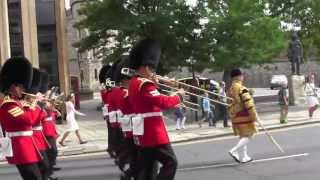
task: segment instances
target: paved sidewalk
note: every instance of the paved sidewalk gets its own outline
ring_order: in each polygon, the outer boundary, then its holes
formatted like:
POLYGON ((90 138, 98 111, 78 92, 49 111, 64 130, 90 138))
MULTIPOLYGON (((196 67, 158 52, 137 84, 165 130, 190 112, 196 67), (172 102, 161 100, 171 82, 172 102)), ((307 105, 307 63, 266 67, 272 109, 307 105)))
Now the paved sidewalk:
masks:
MULTIPOLYGON (((105 151, 107 147, 107 131, 105 122, 102 118, 101 112, 96 110, 99 103, 99 100, 81 101, 81 111, 87 115, 86 117, 78 117, 78 121, 80 128, 80 133, 83 138, 88 141, 88 144, 80 145, 77 140, 75 134, 70 134, 66 142, 66 147, 59 146, 59 154, 64 156, 87 153, 100 152, 105 151)), ((265 126, 265 127, 269 129, 282 128, 320 122, 320 118, 316 118, 309 120, 306 107, 302 106, 294 106, 289 108, 289 117, 288 115, 289 122, 284 125, 279 124, 279 114, 278 105, 272 102, 259 104, 257 108, 260 113, 260 118, 265 126)), ((232 135, 232 128, 223 128, 221 122, 218 123, 216 128, 208 127, 206 123, 201 129, 196 123, 190 123, 186 125, 186 130, 175 131, 174 120, 170 119, 167 119, 167 124, 170 138, 173 143, 187 142, 189 141, 202 139, 219 137, 232 135)), ((58 129, 61 135, 63 134, 65 125, 58 125, 58 129)), ((320 112, 316 112, 313 117, 320 117, 320 112)))

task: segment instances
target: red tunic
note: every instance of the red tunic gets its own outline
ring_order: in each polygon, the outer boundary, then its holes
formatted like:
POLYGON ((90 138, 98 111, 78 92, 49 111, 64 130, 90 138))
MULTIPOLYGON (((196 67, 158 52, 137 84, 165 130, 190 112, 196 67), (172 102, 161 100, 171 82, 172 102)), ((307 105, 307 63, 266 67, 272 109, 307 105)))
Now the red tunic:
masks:
MULTIPOLYGON (((124 92, 125 93, 123 97, 119 99, 120 103, 120 109, 123 115, 125 116, 129 116, 133 114, 133 111, 130 104, 128 94, 128 90, 126 89, 122 89, 124 92)), ((124 138, 132 138, 133 136, 132 131, 125 131, 127 132, 123 132, 124 138)))
MULTIPOLYGON (((18 100, 14 100, 8 97, 6 97, 2 104, 0 108, 0 120, 2 128, 8 133, 18 133, 24 131, 32 131, 32 125, 34 124, 33 111, 28 108, 24 108, 18 100)), ((41 157, 37 148, 34 142, 32 135, 28 136, 19 136, 11 137, 12 143, 13 153, 13 157, 8 157, 7 159, 9 164, 24 164, 35 163, 40 161, 41 157)))
MULTIPOLYGON (((107 98, 108 106, 108 110, 109 114, 111 113, 115 113, 119 111, 120 111, 121 101, 121 96, 122 98, 125 94, 125 93, 121 88, 117 87, 113 87, 111 91, 108 94, 107 98)), ((118 122, 109 122, 111 123, 111 127, 115 128, 120 127, 120 123, 118 122)))
POLYGON ((101 99, 104 105, 109 104, 107 103, 107 99, 108 93, 109 91, 105 89, 103 89, 100 91, 101 99))
MULTIPOLYGON (((129 101, 133 110, 135 114, 140 114, 156 112, 161 112, 162 110, 172 108, 181 103, 179 95, 171 96, 161 95, 157 90, 157 86, 151 81, 147 79, 143 78, 133 77, 130 81, 128 90, 129 96, 129 101)), ((154 147, 156 146, 170 143, 165 124, 162 116, 155 116, 151 117, 144 118, 144 134, 140 136, 133 136, 137 144, 143 147, 154 147)))
POLYGON ((49 147, 50 146, 47 141, 45 137, 43 132, 43 128, 42 124, 44 121, 47 115, 45 111, 44 111, 38 106, 36 106, 33 110, 33 115, 35 119, 35 124, 31 127, 33 127, 33 135, 35 142, 37 146, 40 151, 47 150, 49 147), (39 128, 41 129, 38 129, 39 128))
POLYGON ((47 111, 47 116, 44 120, 43 124, 42 124, 43 126, 43 130, 44 134, 46 137, 50 137, 57 138, 58 136, 58 134, 56 128, 56 119, 58 115, 58 113, 54 111, 47 111))

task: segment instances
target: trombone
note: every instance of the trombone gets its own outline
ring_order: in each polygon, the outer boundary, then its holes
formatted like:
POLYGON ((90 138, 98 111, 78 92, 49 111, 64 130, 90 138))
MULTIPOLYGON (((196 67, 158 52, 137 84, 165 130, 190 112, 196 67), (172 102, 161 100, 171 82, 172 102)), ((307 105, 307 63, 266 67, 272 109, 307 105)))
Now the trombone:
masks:
MULTIPOLYGON (((214 103, 220 104, 226 106, 230 106, 230 104, 222 102, 218 100, 210 99, 212 98, 202 96, 188 91, 185 91, 185 93, 189 95, 198 97, 202 98, 206 98, 210 101, 214 103)), ((164 87, 169 88, 174 90, 178 90, 178 88, 168 85, 167 85, 163 83, 157 83, 160 85, 164 87)), ((226 96, 221 96, 224 97, 226 96)), ((201 89, 200 87, 199 89, 201 89)))
MULTIPOLYGON (((177 81, 173 81, 163 77, 159 75, 155 75, 157 79, 158 78, 161 81, 167 82, 171 84, 176 83, 174 84, 179 84, 182 86, 184 86, 196 89, 207 93, 210 94, 225 98, 230 100, 233 101, 233 99, 229 97, 220 95, 221 94, 214 93, 201 88, 177 81)), ((206 98, 210 100, 212 102, 226 106, 230 106, 232 104, 230 104, 223 102, 199 95, 188 91, 185 91, 185 93, 189 95, 198 97, 202 98, 206 98)), ((121 74, 123 74, 129 76, 139 75, 136 71, 129 68, 122 68, 121 70, 121 74)), ((169 89, 178 90, 178 88, 173 86, 174 85, 168 85, 164 83, 157 82, 159 85, 165 87, 169 89)))
MULTIPOLYGON (((200 105, 195 103, 193 103, 189 101, 184 100, 183 102, 183 106, 188 109, 192 111, 196 111, 199 112, 199 109, 193 108, 194 107, 187 106, 184 104, 189 104, 193 106, 196 106, 198 108, 200 107, 200 105)), ((160 89, 160 91, 163 91, 169 93, 173 93, 173 91, 166 90, 164 89, 160 89)))
POLYGON ((174 80, 173 80, 166 78, 163 77, 159 75, 156 75, 157 78, 161 81, 168 82, 169 80, 169 82, 183 86, 184 86, 195 89, 200 91, 205 92, 209 94, 225 98, 228 100, 234 101, 233 100, 233 98, 226 96, 221 95, 217 93, 212 92, 198 87, 197 86, 189 85, 189 84, 174 80))

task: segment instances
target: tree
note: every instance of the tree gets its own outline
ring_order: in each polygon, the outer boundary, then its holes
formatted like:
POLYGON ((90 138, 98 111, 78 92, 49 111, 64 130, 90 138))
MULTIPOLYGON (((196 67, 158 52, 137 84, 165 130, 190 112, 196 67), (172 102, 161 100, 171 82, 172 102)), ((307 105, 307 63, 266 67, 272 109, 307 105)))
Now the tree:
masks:
POLYGON ((160 67, 160 72, 168 72, 182 66, 188 66, 186 60, 191 58, 195 60, 194 69, 200 71, 207 67, 215 71, 223 71, 227 72, 231 69, 237 67, 243 67, 248 68, 255 64, 261 64, 271 62, 273 58, 283 51, 285 44, 285 37, 280 27, 280 19, 266 13, 266 0, 198 0, 197 4, 193 6, 188 6, 186 0, 113 0, 92 0, 85 3, 80 12, 85 18, 76 24, 77 27, 88 30, 89 36, 85 38, 76 44, 80 51, 91 49, 96 49, 97 54, 109 61, 113 61, 121 55, 129 50, 132 44, 142 37, 152 37, 160 40, 163 46, 162 61, 160 67), (109 46, 112 41, 116 42, 109 46))
POLYGON ((168 72, 179 66, 187 65, 185 60, 191 56, 193 52, 198 51, 194 45, 195 40, 194 29, 202 28, 199 22, 200 15, 199 11, 196 11, 187 5, 185 1, 159 0, 93 0, 85 2, 79 13, 85 17, 75 25, 79 28, 88 30, 90 36, 88 36, 75 45, 81 52, 90 49, 96 49, 96 54, 108 61, 113 61, 129 50, 132 44, 142 37, 150 37, 158 39, 162 45, 162 60, 160 67, 160 72, 168 72))
POLYGON ((259 65, 272 62, 273 58, 279 55, 284 50, 286 42, 284 33, 280 27, 280 19, 266 14, 265 1, 257 0, 227 0, 223 1, 216 1, 209 6, 213 9, 211 12, 205 34, 206 39, 214 39, 208 46, 211 49, 212 57, 214 57, 214 62, 211 58, 210 68, 219 71, 224 71, 224 79, 226 80, 232 68, 249 68, 253 65, 259 65))
POLYGON ((292 25, 292 24, 301 28, 299 34, 302 40, 306 54, 304 55, 306 56, 310 55, 310 51, 316 52, 312 55, 319 55, 320 53, 319 48, 320 50, 320 2, 313 0, 268 0, 269 7, 270 11, 270 15, 274 17, 279 17, 283 22, 287 24, 292 25), (318 51, 314 51, 315 48, 318 51))

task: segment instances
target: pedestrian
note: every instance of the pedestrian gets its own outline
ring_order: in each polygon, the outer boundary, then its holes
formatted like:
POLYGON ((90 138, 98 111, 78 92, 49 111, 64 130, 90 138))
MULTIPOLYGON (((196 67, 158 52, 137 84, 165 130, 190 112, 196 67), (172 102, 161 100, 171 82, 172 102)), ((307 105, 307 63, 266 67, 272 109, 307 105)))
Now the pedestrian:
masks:
MULTIPOLYGON (((229 127, 228 123, 228 119, 227 106, 223 105, 220 104, 220 109, 223 120, 223 125, 226 129, 227 128, 229 127)), ((227 103, 226 94, 226 86, 224 81, 222 81, 219 83, 220 85, 219 93, 220 97, 220 101, 224 103, 227 103)))
POLYGON ((307 105, 308 105, 309 119, 312 119, 314 111, 318 108, 319 104, 319 103, 315 86, 314 79, 314 75, 309 75, 306 79, 305 88, 307 105))
POLYGON ((281 86, 279 91, 278 93, 280 109, 280 123, 282 124, 287 123, 288 108, 289 104, 289 98, 288 87, 286 82, 281 82, 281 86))
POLYGON ((23 57, 12 57, 4 63, 1 70, 0 77, 1 91, 6 95, 0 107, 0 120, 1 126, 7 137, 10 138, 12 146, 10 149, 12 150, 12 156, 6 157, 9 164, 15 165, 17 168, 23 180, 40 180, 42 179, 40 170, 38 164, 41 160, 41 156, 37 147, 34 142, 32 135, 33 135, 32 126, 34 124, 35 118, 33 118, 33 112, 31 108, 23 108, 21 101, 23 94, 23 92, 29 89, 32 81, 33 70, 29 60, 23 57))
POLYGON ((185 105, 182 104, 180 105, 175 108, 176 124, 176 130, 185 129, 185 125, 186 117, 185 115, 186 111, 185 105))
POLYGON ((214 106, 212 105, 211 104, 208 93, 206 91, 204 94, 204 98, 202 100, 202 108, 204 112, 204 118, 202 118, 199 122, 199 126, 201 129, 203 121, 208 121, 210 127, 215 127, 216 125, 215 119, 214 118, 214 114, 213 109, 214 111, 214 106))
POLYGON ((62 146, 66 146, 64 143, 65 140, 71 132, 75 132, 80 144, 86 144, 87 142, 82 139, 80 135, 80 132, 78 124, 75 118, 75 114, 82 116, 86 116, 86 115, 80 112, 75 109, 74 104, 75 99, 74 94, 69 94, 71 95, 68 95, 66 103, 66 110, 67 114, 66 118, 67 122, 67 127, 66 131, 63 136, 59 143, 62 146))
MULTIPOLYGON (((158 81, 155 75, 161 54, 160 44, 156 41, 152 39, 146 38, 137 43, 132 49, 130 53, 130 62, 129 67, 137 73, 132 77, 129 83, 128 91, 129 95, 129 101, 133 110, 136 115, 132 120, 133 124, 133 129, 134 141, 137 146, 139 146, 140 151, 139 162, 135 168, 138 172, 142 169, 152 167, 156 162, 160 162, 162 166, 156 179, 159 180, 174 180, 177 168, 177 158, 171 145, 164 121, 162 110, 173 108, 182 102, 184 93, 184 89, 181 89, 174 95, 169 96, 163 95, 157 90, 157 83, 158 81)), ((150 180, 153 173, 148 173, 146 179, 150 180)))
POLYGON ((233 69, 231 72, 232 84, 228 92, 228 96, 234 99, 229 103, 231 104, 228 108, 228 112, 230 117, 232 121, 232 125, 234 133, 237 137, 238 135, 240 139, 236 146, 233 147, 229 152, 230 156, 236 161, 240 163, 245 163, 249 162, 253 160, 248 154, 248 144, 251 140, 254 135, 257 131, 255 124, 255 120, 256 122, 258 117, 256 110, 254 102, 249 90, 243 85, 244 78, 242 73, 240 69, 233 69), (241 161, 238 151, 241 148, 243 148, 243 153, 241 161))

